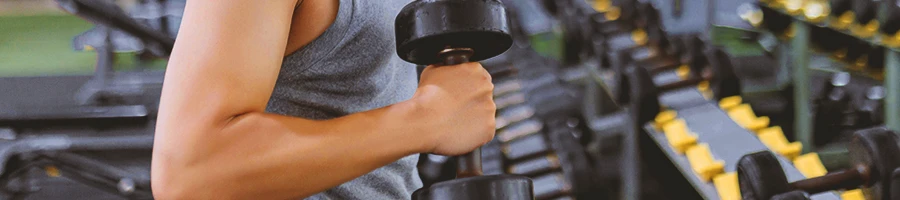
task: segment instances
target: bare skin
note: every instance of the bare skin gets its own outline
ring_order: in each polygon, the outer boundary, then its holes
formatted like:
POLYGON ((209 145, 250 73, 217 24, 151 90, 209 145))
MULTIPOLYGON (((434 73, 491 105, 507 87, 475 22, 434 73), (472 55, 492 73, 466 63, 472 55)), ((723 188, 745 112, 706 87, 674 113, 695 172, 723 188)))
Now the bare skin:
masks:
POLYGON ((283 56, 301 48, 323 33, 334 20, 337 10, 337 0, 306 0, 298 6, 297 0, 222 0, 218 1, 188 1, 178 38, 167 68, 155 138, 152 168, 152 185, 155 199, 292 199, 306 197, 326 190, 411 154, 429 152, 446 155, 459 155, 486 143, 493 137, 495 105, 492 100, 493 87, 489 74, 477 63, 440 67, 431 66, 424 71, 416 93, 412 99, 385 107, 329 120, 319 121, 266 113, 265 108, 274 87, 283 56))

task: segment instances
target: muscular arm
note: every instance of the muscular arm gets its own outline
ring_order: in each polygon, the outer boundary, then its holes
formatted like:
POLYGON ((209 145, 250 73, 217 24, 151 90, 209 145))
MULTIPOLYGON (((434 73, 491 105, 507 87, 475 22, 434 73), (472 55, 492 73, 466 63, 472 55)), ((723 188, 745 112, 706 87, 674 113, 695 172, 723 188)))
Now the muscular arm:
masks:
POLYGON ((218 1, 188 1, 182 26, 168 66, 161 102, 153 154, 152 181, 154 194, 157 199, 284 199, 308 196, 343 183, 410 154, 427 150, 433 138, 418 134, 422 132, 412 121, 420 120, 423 116, 414 116, 419 106, 413 100, 374 110, 350 115, 332 120, 318 121, 263 113, 275 84, 289 35, 296 0, 223 0, 218 1))

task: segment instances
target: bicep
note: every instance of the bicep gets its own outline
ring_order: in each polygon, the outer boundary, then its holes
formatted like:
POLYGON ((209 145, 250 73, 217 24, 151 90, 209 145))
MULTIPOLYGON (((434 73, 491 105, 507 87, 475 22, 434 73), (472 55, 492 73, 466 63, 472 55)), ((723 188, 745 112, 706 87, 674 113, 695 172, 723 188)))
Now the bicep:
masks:
POLYGON ((214 124, 225 121, 234 116, 250 112, 263 111, 274 87, 281 65, 296 0, 269 0, 263 1, 241 0, 223 0, 221 1, 188 1, 177 40, 168 64, 165 83, 161 100, 160 119, 161 126, 172 123, 185 124, 214 124))

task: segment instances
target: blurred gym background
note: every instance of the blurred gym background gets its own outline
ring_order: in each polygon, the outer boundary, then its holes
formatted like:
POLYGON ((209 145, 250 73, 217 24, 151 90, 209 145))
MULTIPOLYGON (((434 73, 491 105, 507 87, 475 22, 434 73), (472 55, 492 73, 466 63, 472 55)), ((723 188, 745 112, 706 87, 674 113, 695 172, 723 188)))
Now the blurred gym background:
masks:
MULTIPOLYGON (((482 148, 484 174, 523 174, 533 179, 536 199, 741 199, 742 184, 778 185, 767 180, 743 178, 738 184, 737 160, 747 153, 770 150, 776 153, 784 175, 792 181, 817 176, 860 163, 850 144, 855 132, 873 127, 900 128, 900 87, 900 73, 885 72, 888 61, 900 61, 890 36, 900 41, 893 26, 900 23, 900 16, 876 13, 900 13, 896 0, 506 0, 515 45, 508 52, 482 63, 494 77, 498 115, 497 138, 482 148), (888 28, 842 18, 847 12, 859 16, 874 16, 888 28)), ((0 199, 151 199, 149 169, 153 130, 165 65, 183 10, 183 0, 0 0, 0 199)), ((420 176, 426 184, 454 178, 453 158, 423 154, 419 164, 420 176)), ((836 190, 808 196, 813 199, 861 199, 873 185, 858 189, 836 190)), ((894 166, 881 169, 883 178, 889 175, 894 166)))
MULTIPOLYGON (((50 0, 1 0, 0 5, 0 42, 0 76, 6 77, 13 76, 30 76, 75 74, 86 75, 93 73, 96 53, 77 51, 73 50, 72 38, 92 28, 93 24, 77 16, 68 13, 60 9, 56 1, 50 0)), ((118 53, 115 68, 126 69, 137 67, 138 62, 130 56, 135 53, 118 53)), ((124 7, 134 7, 138 0, 121 0, 116 3, 124 7)), ((144 65, 152 69, 162 69, 165 65, 163 61, 144 65)))

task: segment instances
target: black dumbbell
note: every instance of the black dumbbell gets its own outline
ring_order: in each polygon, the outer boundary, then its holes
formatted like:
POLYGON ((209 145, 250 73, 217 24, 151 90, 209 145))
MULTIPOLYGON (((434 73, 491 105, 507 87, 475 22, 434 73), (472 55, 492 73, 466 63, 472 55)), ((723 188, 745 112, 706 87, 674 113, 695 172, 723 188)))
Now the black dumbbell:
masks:
POLYGON ((864 25, 868 24, 871 20, 875 20, 876 16, 877 2, 870 0, 853 0, 852 6, 852 10, 855 15, 855 22, 859 24, 864 25))
POLYGON ((850 43, 846 49, 846 53, 842 59, 846 62, 853 64, 863 56, 866 55, 867 57, 867 53, 871 51, 872 47, 870 44, 865 41, 862 41, 856 40, 850 43))
MULTIPOLYGON (((496 56, 508 50, 512 43, 505 8, 499 0, 419 0, 406 5, 397 16, 395 23, 395 30, 398 54, 401 59, 420 65, 430 65, 434 64, 453 65, 474 61, 479 61, 496 56)), ((457 157, 457 179, 436 183, 428 187, 422 188, 413 193, 412 199, 533 199, 532 181, 526 177, 510 175, 500 175, 482 176, 480 148, 470 153, 457 157)))
MULTIPOLYGON (((730 61, 729 57, 723 50, 716 48, 710 48, 699 54, 691 61, 691 75, 689 78, 663 85, 657 85, 655 90, 659 93, 696 85, 704 81, 709 81, 713 91, 714 96, 719 99, 740 94, 740 84, 737 80, 737 76, 730 61)), ((619 77, 626 81, 631 78, 651 77, 662 71, 657 68, 646 69, 646 66, 640 66, 640 72, 648 75, 636 76, 636 74, 621 73, 625 77, 619 77)), ((627 83, 620 82, 624 86, 628 87, 627 83)), ((628 90, 617 90, 625 92, 628 90)))
POLYGON ((832 140, 836 136, 840 134, 842 125, 842 120, 848 116, 846 111, 852 111, 850 91, 847 87, 851 80, 851 74, 844 72, 840 72, 833 75, 825 85, 823 95, 817 99, 816 113, 814 121, 816 133, 815 144, 824 144, 832 140))
POLYGON ((851 11, 852 7, 852 1, 854 0, 829 0, 830 15, 834 17, 839 17, 845 13, 851 11))
POLYGON ((771 8, 765 7, 761 7, 760 10, 763 14, 762 25, 765 29, 769 30, 774 33, 779 33, 776 35, 780 35, 790 28, 790 26, 792 23, 792 17, 771 8))
POLYGON ((677 60, 662 64, 650 65, 650 73, 653 75, 666 71, 675 69, 682 64, 687 64, 691 70, 692 76, 702 76, 702 72, 705 67, 708 66, 708 61, 704 54, 705 44, 698 36, 688 36, 686 37, 675 37, 670 44, 671 44, 673 54, 670 56, 677 56, 677 60))
POLYGON ((900 31, 900 4, 897 4, 894 0, 894 3, 886 3, 887 15, 882 25, 881 23, 880 31, 884 34, 892 36, 892 35, 896 34, 899 29, 900 31))
POLYGON ((885 92, 883 86, 874 86, 867 89, 865 98, 859 107, 859 113, 861 124, 866 125, 871 125, 880 124, 884 122, 883 118, 884 118, 883 110, 884 104, 885 92))
POLYGON ((659 103, 658 99, 659 95, 665 92, 697 85, 704 81, 709 81, 709 85, 715 99, 719 100, 726 97, 740 95, 741 91, 740 83, 735 72, 728 56, 725 52, 717 48, 709 48, 704 53, 706 62, 709 63, 703 72, 701 76, 693 76, 687 79, 661 85, 655 85, 653 81, 653 75, 644 67, 640 66, 632 67, 628 67, 620 74, 617 86, 618 98, 618 103, 630 105, 637 115, 637 124, 642 124, 651 120, 659 111, 659 103))
POLYGON ((637 14, 636 9, 635 1, 612 1, 612 8, 603 12, 593 13, 590 17, 591 26, 593 27, 593 31, 602 35, 606 35, 610 34, 634 29, 636 25, 632 22, 637 14))
POLYGON ((823 52, 833 52, 845 47, 849 44, 856 39, 851 36, 826 27, 810 26, 811 29, 810 34, 810 42, 818 49, 823 52))
MULTIPOLYGON (((648 41, 643 44, 638 44, 634 42, 629 34, 620 34, 616 37, 611 38, 608 45, 609 52, 600 56, 609 61, 603 65, 609 65, 619 72, 629 64, 648 67, 651 74, 655 74, 676 68, 682 64, 680 56, 683 54, 690 54, 682 41, 678 41, 678 45, 670 45, 669 39, 666 36, 665 32, 660 29, 654 29, 656 33, 648 34, 648 41)), ((703 53, 701 49, 699 53, 702 57, 703 53)))
POLYGON ((823 176, 792 182, 788 182, 780 163, 775 155, 769 151, 764 151, 745 155, 739 159, 737 166, 740 189, 743 199, 756 200, 767 200, 779 194, 797 190, 812 194, 841 189, 852 189, 861 188, 868 199, 888 200, 892 197, 891 190, 895 170, 900 166, 900 150, 898 137, 896 133, 883 127, 876 127, 855 132, 849 145, 851 164, 851 168, 830 173, 823 176))
MULTIPOLYGON (((661 52, 667 51, 669 47, 669 42, 665 32, 662 26, 658 11, 651 4, 640 4, 643 10, 646 10, 639 19, 634 20, 636 25, 629 29, 624 29, 614 33, 607 33, 602 37, 606 44, 607 52, 612 52, 626 50, 632 50, 643 47, 656 48, 661 52)), ((641 60, 641 56, 637 56, 637 60, 641 60)))

